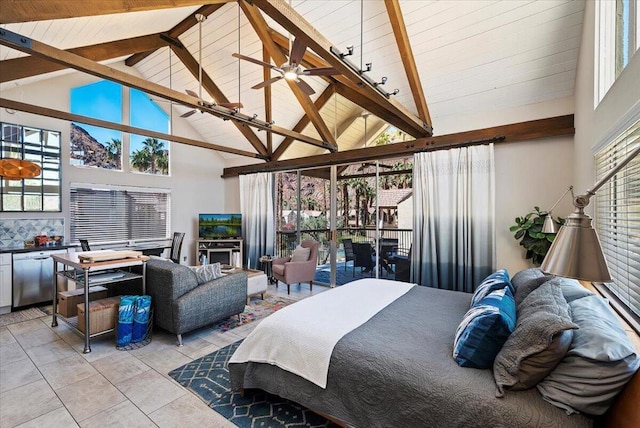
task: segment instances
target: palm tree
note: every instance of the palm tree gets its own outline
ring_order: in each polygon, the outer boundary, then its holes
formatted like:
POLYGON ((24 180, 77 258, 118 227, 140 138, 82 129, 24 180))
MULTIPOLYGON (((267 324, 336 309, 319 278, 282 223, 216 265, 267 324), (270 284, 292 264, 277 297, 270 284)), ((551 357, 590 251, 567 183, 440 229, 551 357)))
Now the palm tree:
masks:
POLYGON ((164 142, 159 141, 155 138, 146 138, 143 142, 144 150, 147 150, 150 156, 150 165, 152 174, 156 174, 158 166, 157 161, 158 156, 164 149, 164 142))
POLYGON ((168 174, 169 161, 168 152, 167 150, 162 150, 158 155, 156 162, 158 167, 160 170, 162 174, 168 174))
POLYGON ((120 139, 112 138, 111 141, 106 143, 106 147, 108 159, 116 164, 117 167, 120 167, 121 156, 122 146, 122 142, 120 139))
POLYGON ((146 172, 150 168, 151 164, 151 159, 149 151, 145 147, 132 153, 131 158, 131 164, 141 172, 146 172))

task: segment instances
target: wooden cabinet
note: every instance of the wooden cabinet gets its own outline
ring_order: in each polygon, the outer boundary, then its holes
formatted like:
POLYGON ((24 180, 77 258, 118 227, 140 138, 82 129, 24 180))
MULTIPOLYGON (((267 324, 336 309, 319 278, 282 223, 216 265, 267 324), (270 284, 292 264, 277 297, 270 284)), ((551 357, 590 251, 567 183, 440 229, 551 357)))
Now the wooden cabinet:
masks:
POLYGON ((0 254, 0 313, 7 313, 11 311, 12 291, 12 256, 9 252, 5 254, 0 254))
POLYGON ((243 263, 243 241, 240 239, 224 239, 220 240, 197 240, 196 260, 198 265, 204 264, 209 264, 218 262, 225 265, 231 265, 235 267, 242 267, 243 263))

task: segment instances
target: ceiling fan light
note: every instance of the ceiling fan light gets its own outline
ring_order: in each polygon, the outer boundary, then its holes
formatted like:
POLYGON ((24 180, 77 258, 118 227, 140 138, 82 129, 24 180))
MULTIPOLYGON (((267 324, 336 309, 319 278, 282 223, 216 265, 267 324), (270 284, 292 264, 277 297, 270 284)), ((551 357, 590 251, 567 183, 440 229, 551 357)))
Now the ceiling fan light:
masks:
POLYGON ((289 70, 284 72, 284 78, 289 81, 296 81, 298 78, 298 74, 296 71, 292 70, 289 70))

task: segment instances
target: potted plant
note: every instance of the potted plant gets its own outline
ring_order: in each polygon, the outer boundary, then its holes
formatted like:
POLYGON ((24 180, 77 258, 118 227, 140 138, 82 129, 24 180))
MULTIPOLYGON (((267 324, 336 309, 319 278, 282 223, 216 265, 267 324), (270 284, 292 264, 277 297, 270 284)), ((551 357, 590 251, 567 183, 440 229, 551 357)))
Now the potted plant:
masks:
MULTIPOLYGON (((510 227, 510 231, 514 233, 515 238, 526 250, 526 259, 531 259, 535 265, 540 265, 544 259, 551 245, 555 238, 556 233, 543 233, 542 230, 545 218, 549 214, 544 211, 540 211, 539 207, 535 206, 533 211, 522 217, 515 217, 516 224, 510 227)), ((559 217, 555 221, 561 225, 564 224, 564 219, 559 217)))

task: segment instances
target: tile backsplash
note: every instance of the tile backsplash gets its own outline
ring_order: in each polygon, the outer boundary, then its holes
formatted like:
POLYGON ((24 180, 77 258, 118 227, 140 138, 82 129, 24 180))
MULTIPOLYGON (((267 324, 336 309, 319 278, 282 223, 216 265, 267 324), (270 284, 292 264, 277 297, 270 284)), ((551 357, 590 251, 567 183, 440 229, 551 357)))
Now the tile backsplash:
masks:
POLYGON ((25 239, 32 239, 37 235, 45 234, 49 236, 56 235, 64 235, 64 218, 52 218, 48 219, 16 219, 0 220, 0 247, 4 247, 23 246, 25 239))

